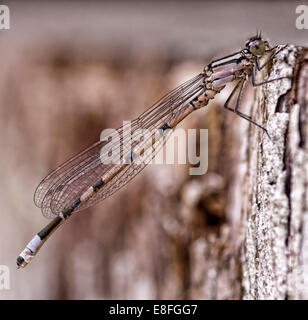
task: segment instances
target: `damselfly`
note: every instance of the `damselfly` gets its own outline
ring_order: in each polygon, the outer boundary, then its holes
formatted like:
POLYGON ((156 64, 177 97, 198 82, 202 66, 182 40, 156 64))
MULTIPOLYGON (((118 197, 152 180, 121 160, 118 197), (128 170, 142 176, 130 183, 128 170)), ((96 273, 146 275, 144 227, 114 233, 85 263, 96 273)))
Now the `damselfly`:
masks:
POLYGON ((192 112, 206 106, 228 83, 237 82, 224 106, 231 111, 267 132, 265 128, 256 122, 247 115, 239 111, 239 104, 241 95, 247 80, 251 77, 253 86, 258 86, 268 82, 283 79, 282 77, 258 83, 254 80, 256 73, 265 67, 284 46, 270 47, 267 41, 262 39, 261 34, 257 34, 246 42, 244 49, 219 59, 213 61, 202 70, 204 71, 170 92, 132 122, 131 127, 131 133, 135 133, 141 129, 147 129, 150 134, 144 139, 137 139, 127 147, 125 143, 127 129, 124 125, 117 130, 121 138, 120 142, 121 148, 112 156, 122 159, 118 164, 104 164, 101 158, 101 150, 107 141, 99 141, 70 159, 50 173, 46 178, 41 181, 34 194, 34 203, 41 208, 43 215, 54 219, 46 226, 30 241, 17 259, 17 267, 24 267, 31 261, 48 237, 65 221, 75 213, 95 204, 109 196, 124 186, 148 164, 151 159, 164 143, 176 125, 192 112), (238 94, 234 108, 228 105, 238 91, 238 94), (259 61, 261 57, 266 57, 266 61, 261 66, 259 61), (143 162, 137 161, 142 154, 143 162))

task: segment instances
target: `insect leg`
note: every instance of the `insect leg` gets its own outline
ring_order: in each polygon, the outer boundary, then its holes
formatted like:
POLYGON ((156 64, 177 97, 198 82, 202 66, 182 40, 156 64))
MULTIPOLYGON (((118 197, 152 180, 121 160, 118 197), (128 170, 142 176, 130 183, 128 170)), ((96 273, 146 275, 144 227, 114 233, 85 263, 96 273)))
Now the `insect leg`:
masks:
POLYGON ((269 133, 268 135, 267 129, 253 120, 252 121, 251 117, 239 111, 239 107, 242 94, 244 88, 247 81, 247 77, 244 77, 236 84, 230 95, 226 101, 224 105, 224 107, 230 111, 234 112, 234 113, 248 121, 254 125, 264 130, 268 137, 270 138, 269 133), (239 94, 238 94, 235 107, 233 108, 229 106, 230 101, 235 94, 238 89, 239 88, 239 94))

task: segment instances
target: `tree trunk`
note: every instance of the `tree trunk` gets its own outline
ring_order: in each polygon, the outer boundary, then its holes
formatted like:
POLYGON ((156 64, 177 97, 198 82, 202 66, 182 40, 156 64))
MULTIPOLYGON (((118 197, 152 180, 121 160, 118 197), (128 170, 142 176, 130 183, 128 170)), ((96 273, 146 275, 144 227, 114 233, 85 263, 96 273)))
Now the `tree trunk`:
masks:
POLYGON ((246 165, 241 191, 241 219, 245 227, 245 231, 242 254, 243 299, 307 299, 308 282, 304 280, 308 275, 308 263, 306 250, 308 246, 308 228, 307 221, 308 195, 307 191, 308 177, 308 93, 308 50, 289 46, 278 55, 269 71, 269 79, 273 79, 278 77, 291 76, 293 80, 286 79, 279 81, 274 81, 258 88, 252 110, 252 115, 267 128, 269 137, 263 132, 251 126, 247 134, 246 165))

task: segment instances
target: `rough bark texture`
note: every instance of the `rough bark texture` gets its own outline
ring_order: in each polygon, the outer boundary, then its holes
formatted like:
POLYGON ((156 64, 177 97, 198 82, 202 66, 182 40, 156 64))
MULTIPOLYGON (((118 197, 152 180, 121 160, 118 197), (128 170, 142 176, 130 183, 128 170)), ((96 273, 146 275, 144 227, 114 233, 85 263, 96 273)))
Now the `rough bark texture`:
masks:
POLYGON ((307 185, 308 181, 307 152, 307 97, 308 56, 306 50, 289 46, 278 54, 270 70, 269 79, 286 76, 292 76, 293 80, 273 81, 260 88, 257 92, 252 114, 258 115, 259 121, 266 126, 271 139, 261 132, 251 128, 248 137, 249 145, 247 149, 247 166, 242 188, 243 199, 242 204, 242 214, 245 225, 245 237, 242 256, 243 264, 243 299, 296 299, 307 298, 307 263, 306 253, 307 243, 307 185))

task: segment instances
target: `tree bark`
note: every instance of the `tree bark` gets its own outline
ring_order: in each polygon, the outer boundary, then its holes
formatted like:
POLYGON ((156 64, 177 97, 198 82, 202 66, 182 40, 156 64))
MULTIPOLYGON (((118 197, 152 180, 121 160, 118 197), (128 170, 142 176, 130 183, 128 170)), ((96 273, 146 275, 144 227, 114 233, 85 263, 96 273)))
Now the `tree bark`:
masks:
POLYGON ((307 143, 308 133, 307 121, 308 117, 308 50, 288 45, 275 59, 269 71, 269 79, 287 76, 292 77, 292 81, 288 79, 271 82, 258 88, 252 108, 252 115, 267 128, 270 139, 264 133, 251 126, 248 132, 246 156, 247 164, 242 186, 242 221, 245 226, 245 233, 242 253, 243 299, 307 299, 307 290, 308 262, 307 258, 308 234, 307 216, 308 200, 307 186, 308 182, 308 147, 307 143))

